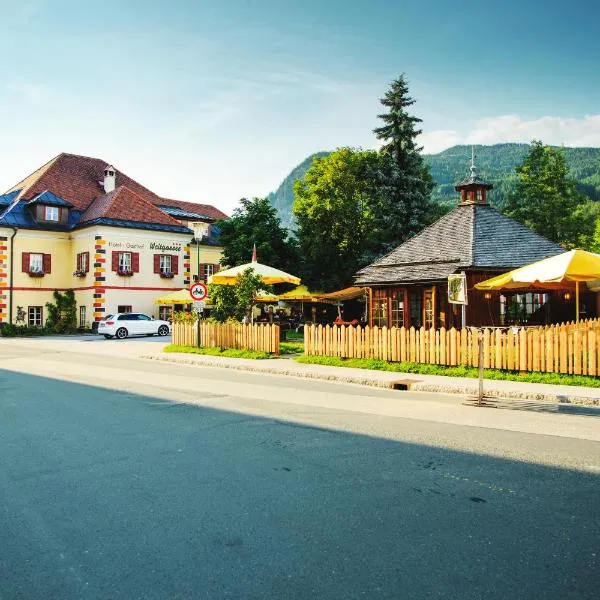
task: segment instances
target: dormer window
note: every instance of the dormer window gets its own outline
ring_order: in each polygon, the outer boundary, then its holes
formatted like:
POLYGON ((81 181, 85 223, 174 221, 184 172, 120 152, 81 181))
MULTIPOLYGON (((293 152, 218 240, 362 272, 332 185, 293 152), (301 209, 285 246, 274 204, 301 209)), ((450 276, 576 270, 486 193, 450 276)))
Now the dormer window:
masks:
POLYGON ((52 222, 58 222, 60 217, 59 212, 59 208, 54 206, 44 206, 44 220, 52 222))

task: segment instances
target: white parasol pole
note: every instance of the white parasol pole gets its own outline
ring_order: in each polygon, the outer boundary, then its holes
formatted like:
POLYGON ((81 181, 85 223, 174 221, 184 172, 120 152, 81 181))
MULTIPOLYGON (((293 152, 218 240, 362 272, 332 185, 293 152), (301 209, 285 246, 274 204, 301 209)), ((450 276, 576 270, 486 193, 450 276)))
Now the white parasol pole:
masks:
POLYGON ((579 323, 579 281, 576 281, 576 296, 575 300, 576 304, 576 323, 579 323))

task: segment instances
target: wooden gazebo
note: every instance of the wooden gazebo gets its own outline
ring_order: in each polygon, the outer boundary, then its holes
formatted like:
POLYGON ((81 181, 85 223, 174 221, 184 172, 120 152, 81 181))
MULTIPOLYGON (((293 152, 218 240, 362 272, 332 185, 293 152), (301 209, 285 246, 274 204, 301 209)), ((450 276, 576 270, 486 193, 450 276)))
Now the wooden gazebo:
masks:
MULTIPOLYGON (((371 326, 458 327, 465 325, 504 325, 510 316, 508 312, 512 306, 501 292, 482 292, 473 288, 476 283, 521 266, 562 253, 564 249, 503 214, 488 204, 487 193, 493 186, 479 177, 473 160, 470 176, 454 187, 461 195, 459 205, 452 211, 386 255, 359 271, 355 277, 355 285, 368 287, 371 296, 369 319, 371 326), (448 303, 448 276, 462 273, 466 276, 468 303, 463 324, 461 305, 448 303)), ((558 292, 545 294, 536 290, 520 298, 525 304, 525 311, 531 320, 547 321, 550 314, 557 319, 564 308, 563 295, 558 292)), ((590 300, 590 304, 595 314, 595 303, 590 300)))

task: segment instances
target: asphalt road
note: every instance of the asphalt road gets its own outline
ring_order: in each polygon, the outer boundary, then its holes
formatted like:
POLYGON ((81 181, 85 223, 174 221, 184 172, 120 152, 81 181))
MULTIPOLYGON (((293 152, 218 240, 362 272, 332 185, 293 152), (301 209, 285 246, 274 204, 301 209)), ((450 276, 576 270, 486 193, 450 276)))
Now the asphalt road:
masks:
POLYGON ((0 599, 265 599, 442 598, 446 599, 597 598, 600 581, 600 445, 589 432, 600 426, 597 411, 558 415, 521 403, 516 411, 465 408, 458 399, 381 390, 140 361, 123 355, 87 354, 0 345, 0 599))

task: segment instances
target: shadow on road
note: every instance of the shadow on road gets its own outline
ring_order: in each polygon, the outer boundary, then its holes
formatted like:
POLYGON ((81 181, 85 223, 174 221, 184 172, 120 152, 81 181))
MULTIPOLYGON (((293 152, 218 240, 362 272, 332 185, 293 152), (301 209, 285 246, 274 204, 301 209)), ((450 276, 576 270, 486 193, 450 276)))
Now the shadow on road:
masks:
POLYGON ((570 415, 588 416, 600 418, 600 407, 585 406, 573 404, 547 403, 529 401, 507 400, 490 401, 486 399, 486 402, 491 402, 498 408, 521 411, 570 415))
MULTIPOLYGON (((593 474, 362 435, 166 401, 156 397, 114 391, 0 370, 0 529, 3 539, 0 564, 1 598, 119 599, 222 598, 264 599, 443 598, 466 599, 545 598, 596 598, 599 583, 598 546, 600 531, 599 477, 593 474)), ((600 449, 600 444, 553 437, 554 443, 571 445, 572 449, 600 449)), ((516 443, 526 444, 528 435, 489 431, 489 436, 510 434, 516 443)), ((469 428, 454 426, 458 434, 469 435, 469 428)))

